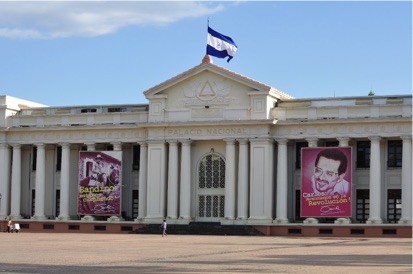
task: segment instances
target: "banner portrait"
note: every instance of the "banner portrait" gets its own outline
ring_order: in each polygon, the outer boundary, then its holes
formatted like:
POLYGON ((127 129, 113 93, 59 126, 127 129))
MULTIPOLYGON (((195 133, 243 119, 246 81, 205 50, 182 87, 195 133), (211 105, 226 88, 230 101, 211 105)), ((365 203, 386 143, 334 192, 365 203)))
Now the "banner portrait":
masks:
POLYGON ((78 196, 77 211, 78 215, 108 215, 112 216, 121 214, 121 192, 122 180, 121 176, 122 172, 122 151, 81 151, 79 154, 79 167, 78 196))
POLYGON ((312 147, 310 148, 302 148, 301 155, 301 217, 351 217, 352 179, 352 147, 312 147))

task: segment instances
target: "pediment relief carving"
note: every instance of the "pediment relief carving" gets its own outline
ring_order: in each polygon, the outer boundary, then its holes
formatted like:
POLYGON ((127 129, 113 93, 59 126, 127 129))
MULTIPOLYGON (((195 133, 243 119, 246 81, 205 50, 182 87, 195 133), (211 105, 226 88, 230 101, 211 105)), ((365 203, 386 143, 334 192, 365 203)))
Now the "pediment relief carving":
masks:
POLYGON ((188 107, 189 106, 202 106, 206 105, 215 106, 224 106, 236 103, 238 99, 230 95, 230 91, 234 88, 234 84, 233 84, 226 80, 212 79, 198 79, 200 80, 193 81, 189 83, 182 88, 182 93, 184 94, 184 98, 181 101, 182 106, 188 107))

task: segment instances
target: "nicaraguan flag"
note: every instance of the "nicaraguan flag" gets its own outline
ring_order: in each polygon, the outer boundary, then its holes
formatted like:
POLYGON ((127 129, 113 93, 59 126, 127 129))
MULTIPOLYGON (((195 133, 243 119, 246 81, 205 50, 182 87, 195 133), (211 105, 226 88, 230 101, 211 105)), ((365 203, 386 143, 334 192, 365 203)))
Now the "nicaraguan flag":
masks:
POLYGON ((227 62, 228 62, 232 59, 235 54, 237 50, 237 46, 233 40, 229 37, 221 34, 217 32, 208 26, 207 49, 207 54, 213 56, 220 58, 224 58, 228 56, 227 62))

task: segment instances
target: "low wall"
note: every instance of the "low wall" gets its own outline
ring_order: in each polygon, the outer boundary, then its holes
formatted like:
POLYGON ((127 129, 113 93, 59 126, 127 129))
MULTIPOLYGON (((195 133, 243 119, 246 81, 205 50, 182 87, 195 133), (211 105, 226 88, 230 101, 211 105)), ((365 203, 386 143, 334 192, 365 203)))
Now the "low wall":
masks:
MULTIPOLYGON (((283 236, 306 237, 375 237, 412 238, 412 226, 392 224, 372 225, 351 224, 341 225, 337 225, 333 224, 329 225, 324 224, 316 225, 289 224, 283 225, 253 225, 254 228, 261 232, 266 236, 283 236)), ((20 232, 47 233, 123 233, 127 234, 146 226, 146 224, 142 224, 131 222, 116 222, 98 221, 94 222, 72 221, 47 221, 17 220, 21 228, 20 232)), ((0 223, 0 231, 6 231, 8 222, 4 221, 0 223)))

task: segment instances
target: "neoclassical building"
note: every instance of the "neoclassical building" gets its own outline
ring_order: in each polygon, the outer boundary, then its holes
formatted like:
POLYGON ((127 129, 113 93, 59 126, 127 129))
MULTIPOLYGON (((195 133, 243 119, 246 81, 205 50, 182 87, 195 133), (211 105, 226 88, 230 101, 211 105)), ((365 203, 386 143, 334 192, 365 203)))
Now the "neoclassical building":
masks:
POLYGON ((88 223, 96 221, 141 224, 159 223, 164 218, 171 224, 187 224, 191 222, 220 222, 224 224, 254 225, 271 227, 320 223, 333 226, 343 223, 364 226, 379 225, 412 227, 412 95, 346 97, 298 99, 277 89, 214 64, 206 57, 200 64, 144 92, 148 104, 103 105, 52 107, 8 96, 0 96, 0 218, 10 217, 23 223, 88 223), (300 216, 301 149, 305 147, 342 147, 352 147, 352 217, 345 219, 307 219, 300 216), (81 151, 113 151, 122 151, 121 215, 101 217, 78 215, 77 206, 79 179, 79 155, 81 151))

